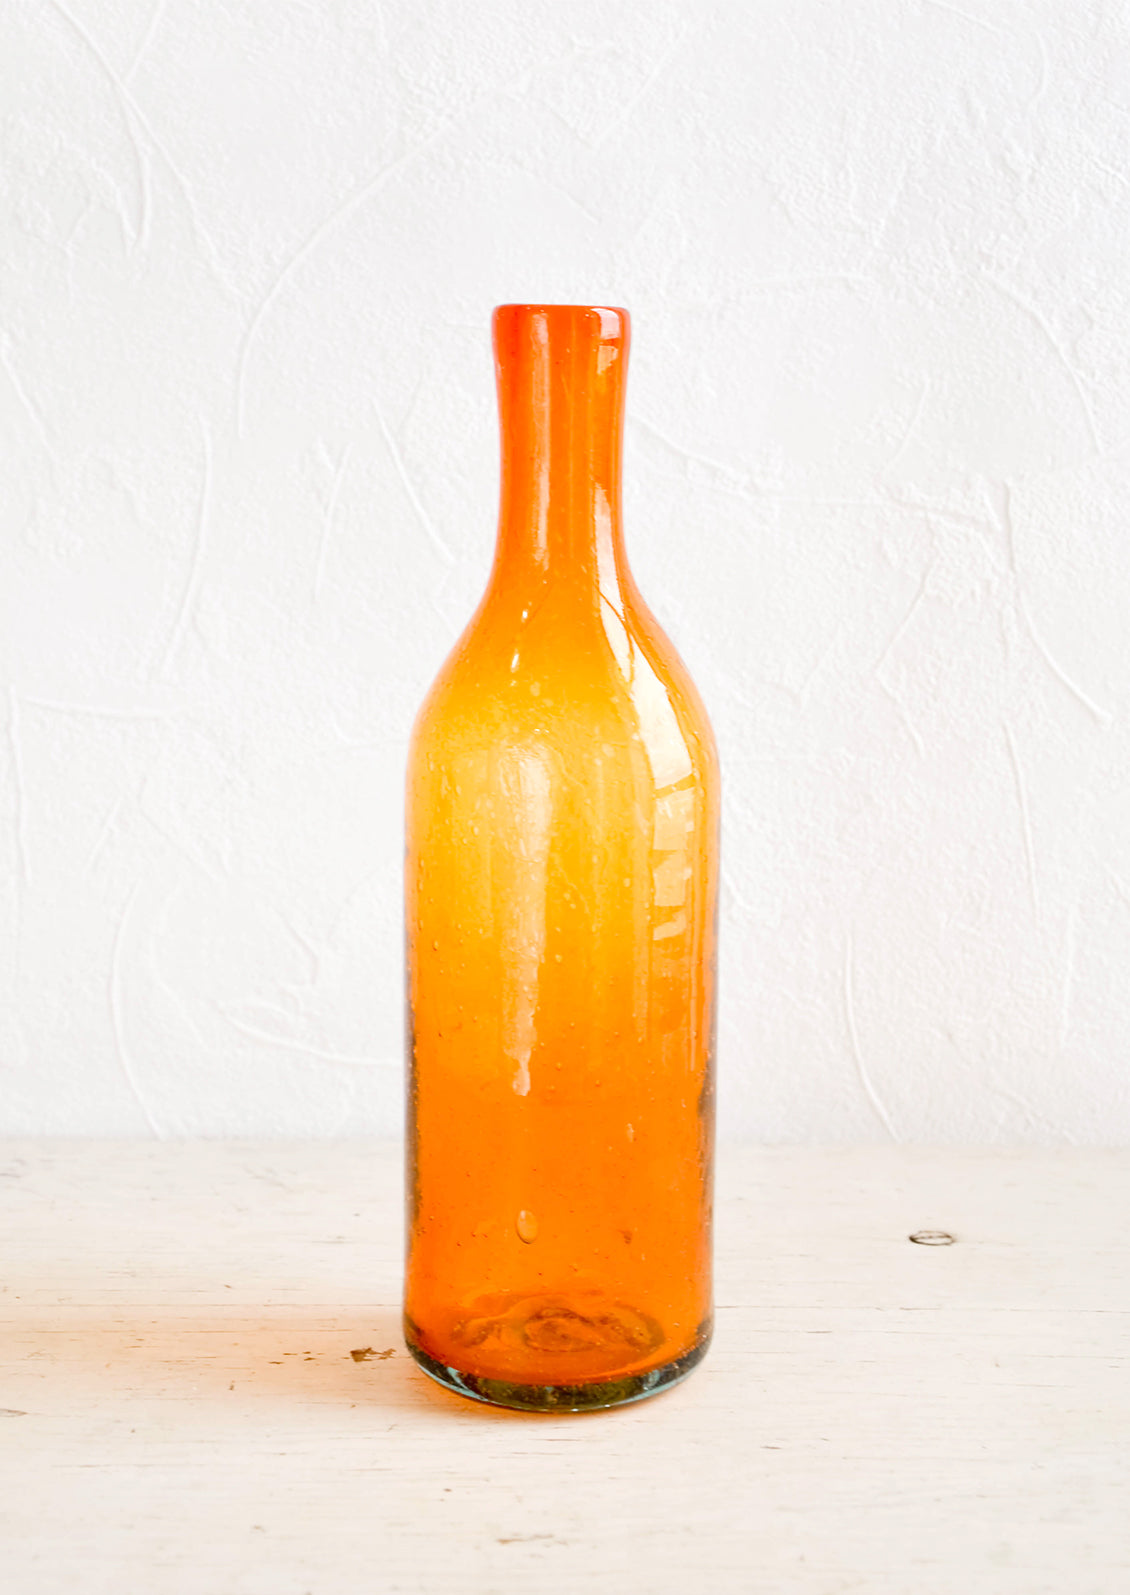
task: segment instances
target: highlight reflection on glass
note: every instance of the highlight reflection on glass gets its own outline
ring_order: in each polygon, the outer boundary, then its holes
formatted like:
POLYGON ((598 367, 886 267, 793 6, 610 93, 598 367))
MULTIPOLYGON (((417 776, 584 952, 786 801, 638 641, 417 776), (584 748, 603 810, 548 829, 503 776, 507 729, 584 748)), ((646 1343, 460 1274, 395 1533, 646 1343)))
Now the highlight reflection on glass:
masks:
POLYGON ((702 1357, 709 1339, 717 765, 709 724, 685 669, 638 594, 624 557, 620 519, 620 463, 628 316, 605 307, 505 306, 495 312, 495 344, 503 443, 500 524, 495 565, 483 600, 420 710, 409 760, 406 896, 410 1019, 408 1341, 418 1361, 440 1381, 481 1398, 518 1406, 576 1408, 633 1399, 672 1382, 702 1357))

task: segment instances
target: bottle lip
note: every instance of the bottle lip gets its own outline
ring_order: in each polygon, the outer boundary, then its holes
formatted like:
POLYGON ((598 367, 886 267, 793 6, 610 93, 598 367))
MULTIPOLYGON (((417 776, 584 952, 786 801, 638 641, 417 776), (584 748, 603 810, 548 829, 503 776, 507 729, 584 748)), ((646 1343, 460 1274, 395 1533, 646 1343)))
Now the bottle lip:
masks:
POLYGON ((502 304, 495 307, 492 320, 496 328, 502 323, 538 318, 543 319, 554 330, 563 330, 567 327, 579 328, 583 326, 590 335, 595 333, 600 340, 617 340, 626 337, 630 330, 630 316, 627 310, 619 306, 579 304, 529 303, 515 302, 502 304))

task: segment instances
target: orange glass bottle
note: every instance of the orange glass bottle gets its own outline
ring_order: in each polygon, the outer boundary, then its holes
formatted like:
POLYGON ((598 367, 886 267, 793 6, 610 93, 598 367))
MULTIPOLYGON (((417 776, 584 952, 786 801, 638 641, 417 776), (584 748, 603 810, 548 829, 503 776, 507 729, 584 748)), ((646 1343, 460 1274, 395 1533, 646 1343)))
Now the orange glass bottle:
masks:
POLYGON ((420 1365, 444 1385, 483 1400, 520 1408, 576 1410, 632 1400, 669 1386, 702 1359, 710 1336, 714 989, 718 779, 712 731, 686 669, 640 597, 625 560, 621 527, 622 424, 629 327, 627 312, 603 307, 507 304, 493 314, 502 443, 501 509, 495 563, 484 598, 425 701, 414 729, 408 767, 406 885, 409 1022, 407 1345, 420 1365))

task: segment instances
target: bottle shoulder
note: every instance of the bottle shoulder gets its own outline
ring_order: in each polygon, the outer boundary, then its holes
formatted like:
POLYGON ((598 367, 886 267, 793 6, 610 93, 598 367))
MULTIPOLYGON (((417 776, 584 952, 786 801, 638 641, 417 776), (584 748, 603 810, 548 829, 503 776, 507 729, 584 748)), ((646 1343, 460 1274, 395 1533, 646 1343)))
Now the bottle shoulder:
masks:
POLYGON ((489 592, 446 660, 421 706, 412 735, 412 757, 451 757, 458 747, 470 751, 504 743, 561 749, 572 766, 585 759, 586 750, 638 745, 645 753, 657 788, 688 782, 714 787, 717 777, 717 753, 709 719, 690 674, 669 637, 635 590, 624 589, 584 609, 548 593, 519 604, 491 603, 489 592))

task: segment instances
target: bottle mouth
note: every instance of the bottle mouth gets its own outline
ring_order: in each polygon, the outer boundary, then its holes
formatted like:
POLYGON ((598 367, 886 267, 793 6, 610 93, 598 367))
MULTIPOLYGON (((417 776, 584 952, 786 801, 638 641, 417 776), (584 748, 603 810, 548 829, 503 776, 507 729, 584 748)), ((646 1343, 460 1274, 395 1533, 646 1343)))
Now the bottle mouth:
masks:
POLYGON ((630 317, 628 311, 620 307, 596 305, 546 304, 513 303, 500 305, 494 309, 492 321, 496 337, 506 331, 516 331, 524 325, 539 325, 548 336, 580 336, 599 343, 626 343, 630 333, 630 317))

